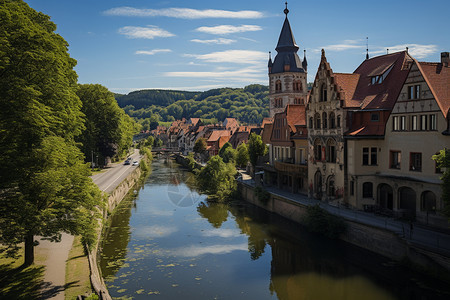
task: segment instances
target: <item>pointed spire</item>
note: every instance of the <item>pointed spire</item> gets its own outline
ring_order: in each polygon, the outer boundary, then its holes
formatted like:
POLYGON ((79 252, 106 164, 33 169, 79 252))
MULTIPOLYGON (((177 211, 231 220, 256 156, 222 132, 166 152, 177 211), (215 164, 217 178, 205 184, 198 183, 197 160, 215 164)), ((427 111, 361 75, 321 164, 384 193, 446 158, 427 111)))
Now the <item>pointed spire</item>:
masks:
POLYGON ((307 64, 306 53, 306 49, 304 49, 304 58, 302 64, 303 69, 306 71, 307 71, 307 64))
POLYGON ((369 55, 368 44, 368 37, 366 37, 366 59, 369 59, 369 55))
POLYGON ((271 53, 269 50, 269 59, 268 64, 269 72, 270 72, 273 65, 272 58, 271 57, 271 53))
POLYGON ((291 28, 289 21, 287 17, 289 11, 287 8, 287 1, 286 4, 286 8, 283 13, 287 14, 281 31, 276 49, 277 52, 284 51, 290 51, 297 52, 299 48, 296 43, 291 28))

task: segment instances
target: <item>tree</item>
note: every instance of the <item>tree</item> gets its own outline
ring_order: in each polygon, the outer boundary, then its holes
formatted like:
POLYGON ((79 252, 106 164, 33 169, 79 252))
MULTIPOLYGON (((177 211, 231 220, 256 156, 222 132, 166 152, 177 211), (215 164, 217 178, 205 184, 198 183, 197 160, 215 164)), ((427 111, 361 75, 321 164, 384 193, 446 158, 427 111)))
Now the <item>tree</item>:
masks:
POLYGON ((82 143, 81 149, 85 155, 86 159, 90 160, 92 155, 100 156, 99 164, 103 165, 107 157, 112 157, 120 155, 130 147, 132 143, 132 137, 135 131, 135 123, 117 104, 113 94, 105 87, 98 84, 84 84, 79 86, 77 94, 83 103, 82 110, 86 117, 86 128, 83 133, 76 139, 82 143))
POLYGON ((232 148, 232 145, 228 142, 226 143, 225 143, 219 151, 219 155, 223 160, 226 163, 232 162, 233 163, 235 162, 237 154, 236 150, 232 148))
POLYGON ((163 146, 163 142, 160 138, 156 138, 154 141, 154 144, 153 144, 155 148, 163 146))
POLYGON ((445 169, 441 177, 442 183, 442 199, 444 204, 443 211, 444 215, 450 219, 450 149, 444 149, 437 154, 432 157, 436 162, 439 168, 445 169))
POLYGON ((236 163, 238 167, 245 167, 249 161, 249 156, 247 144, 243 143, 237 147, 236 163))
POLYGON ((200 154, 204 152, 206 150, 207 146, 206 139, 204 138, 198 138, 195 143, 194 146, 193 151, 196 153, 200 154))
POLYGON ((96 218, 92 216, 93 207, 101 201, 98 189, 92 183, 89 170, 82 160, 83 156, 75 145, 74 138, 84 130, 82 104, 76 94, 77 84, 77 75, 73 69, 77 62, 69 56, 67 49, 68 44, 61 36, 55 33, 56 25, 50 21, 49 17, 32 9, 22 1, 12 1, 0 0, 0 94, 2 107, 0 113, 0 243, 8 247, 8 254, 13 255, 17 252, 19 243, 25 241, 25 267, 34 262, 34 236, 39 235, 54 240, 59 240, 61 231, 83 235, 86 241, 92 241, 94 235, 91 229, 96 223, 96 218))
POLYGON ((218 198, 219 200, 223 200, 229 197, 236 189, 236 182, 234 177, 236 173, 236 169, 232 163, 225 163, 220 156, 217 155, 210 158, 205 167, 203 167, 197 175, 197 180, 200 190, 206 193, 212 197, 218 198))
POLYGON ((258 135, 254 133, 251 133, 248 143, 248 151, 250 163, 251 163, 253 167, 255 167, 257 163, 259 156, 264 156, 267 152, 267 147, 263 142, 261 136, 258 135))

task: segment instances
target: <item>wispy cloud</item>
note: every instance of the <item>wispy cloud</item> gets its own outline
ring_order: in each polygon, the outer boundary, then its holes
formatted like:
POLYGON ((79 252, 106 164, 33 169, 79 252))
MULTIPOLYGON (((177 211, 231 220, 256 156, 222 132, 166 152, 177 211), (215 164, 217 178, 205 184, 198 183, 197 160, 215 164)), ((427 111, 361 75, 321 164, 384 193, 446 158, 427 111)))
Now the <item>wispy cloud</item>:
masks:
POLYGON ((138 237, 144 237, 142 236, 156 238, 161 237, 165 237, 170 235, 178 231, 177 227, 171 226, 164 226, 154 225, 152 226, 143 226, 134 228, 133 231, 134 235, 138 237))
POLYGON ((439 50, 438 46, 436 45, 431 45, 411 44, 403 44, 399 45, 390 46, 382 47, 375 47, 375 49, 381 49, 379 50, 370 51, 370 54, 374 55, 379 54, 385 54, 387 50, 388 48, 390 53, 407 50, 406 49, 406 47, 408 47, 408 51, 410 55, 417 59, 422 59, 428 57, 428 56, 438 52, 439 50))
POLYGON ((236 42, 236 40, 221 38, 217 38, 219 39, 202 40, 198 39, 192 39, 191 42, 206 44, 225 44, 223 45, 230 44, 236 42))
POLYGON ((105 11, 104 14, 114 16, 148 17, 160 17, 158 16, 186 19, 220 18, 243 19, 254 19, 263 18, 264 14, 260 12, 247 10, 237 11, 233 11, 209 9, 201 10, 186 8, 178 8, 156 9, 141 9, 130 7, 117 7, 105 11))
POLYGON ((203 231, 202 235, 206 237, 220 237, 224 238, 237 237, 241 235, 239 231, 238 230, 228 229, 218 228, 220 229, 216 229, 208 230, 203 231))
POLYGON ((119 29, 119 33, 124 35, 129 38, 136 39, 153 39, 157 37, 171 37, 175 36, 175 35, 165 30, 153 25, 148 25, 150 26, 144 27, 126 26, 119 29))
POLYGON ((168 53, 173 51, 170 49, 154 49, 149 51, 144 50, 140 50, 135 52, 135 54, 142 55, 154 55, 158 53, 168 53))
POLYGON ((252 64, 256 65, 261 64, 267 59, 267 54, 263 52, 259 51, 245 50, 228 50, 226 51, 214 52, 206 54, 185 54, 185 56, 190 57, 194 57, 197 59, 202 60, 207 62, 222 63, 229 63, 252 64))
POLYGON ((212 27, 205 26, 197 28, 196 31, 206 33, 212 34, 223 35, 235 33, 238 33, 254 31, 259 31, 263 28, 257 25, 242 25, 238 26, 230 25, 219 25, 217 26, 210 26, 212 27))
POLYGON ((222 245, 200 246, 193 246, 185 247, 172 251, 175 255, 183 257, 197 257, 206 254, 214 254, 216 255, 221 254, 225 254, 230 253, 234 251, 248 251, 248 246, 246 242, 241 244, 233 245, 222 245))
POLYGON ((265 73, 263 69, 255 68, 251 67, 249 68, 245 68, 227 71, 218 70, 208 71, 187 71, 167 72, 163 73, 163 76, 168 77, 173 77, 194 78, 198 79, 207 80, 215 79, 228 82, 233 81, 246 82, 250 82, 255 81, 262 82, 267 81, 265 73))

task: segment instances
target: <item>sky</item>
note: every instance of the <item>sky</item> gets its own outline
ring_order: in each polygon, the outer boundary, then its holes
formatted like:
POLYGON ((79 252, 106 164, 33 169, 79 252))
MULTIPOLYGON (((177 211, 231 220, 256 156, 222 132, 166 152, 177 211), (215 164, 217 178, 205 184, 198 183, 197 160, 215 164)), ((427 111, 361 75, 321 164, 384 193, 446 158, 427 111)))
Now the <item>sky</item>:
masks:
MULTIPOLYGON (((69 44, 69 53, 78 63, 75 69, 79 77, 79 83, 96 83, 104 85, 113 92, 125 94, 135 90, 150 89, 166 89, 202 91, 220 87, 242 87, 255 83, 268 85, 267 66, 269 51, 275 56, 275 49, 284 20, 285 0, 238 0, 216 1, 194 0, 188 1, 166 0, 25 0, 31 7, 50 16, 52 21, 57 24, 57 31, 69 44)), ((420 61, 440 61, 440 52, 450 51, 448 0, 409 1, 399 0, 382 0, 372 1, 350 0, 333 1, 329 0, 308 1, 290 0, 288 4, 288 18, 302 59, 305 49, 308 63, 308 82, 313 82, 319 64, 321 48, 325 49, 328 62, 335 73, 352 73, 365 59, 367 37, 370 57, 408 48, 411 55, 420 61)))

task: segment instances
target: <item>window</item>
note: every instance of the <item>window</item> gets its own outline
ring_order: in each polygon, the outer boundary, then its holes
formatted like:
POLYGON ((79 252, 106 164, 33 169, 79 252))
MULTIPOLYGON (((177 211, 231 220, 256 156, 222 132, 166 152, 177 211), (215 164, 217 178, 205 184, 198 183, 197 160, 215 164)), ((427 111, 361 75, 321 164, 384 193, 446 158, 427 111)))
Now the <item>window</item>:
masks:
POLYGON ((399 151, 392 151, 391 149, 390 154, 390 168, 393 169, 400 169, 401 167, 401 152, 399 151))
POLYGON ((303 98, 294 98, 294 104, 302 104, 303 106, 304 103, 303 98))
POLYGON ((318 113, 315 114, 316 127, 314 128, 319 129, 321 128, 321 123, 320 114, 318 113))
POLYGON ((331 112, 329 117, 330 129, 332 129, 336 128, 335 119, 335 114, 332 112, 331 112))
POLYGON ((420 130, 424 130, 423 131, 427 130, 427 115, 421 115, 420 118, 420 130))
POLYGON ((322 116, 323 122, 323 128, 326 129, 328 127, 327 124, 328 126, 327 121, 327 116, 326 112, 323 112, 322 116))
POLYGON ((392 69, 393 67, 393 65, 383 73, 384 74, 378 75, 371 77, 371 85, 377 84, 381 84, 385 79, 388 75, 392 69))
POLYGON ((280 108, 283 107, 283 102, 282 98, 276 98, 275 101, 274 107, 276 108, 280 108))
POLYGON ((309 119, 309 128, 311 128, 312 130, 313 126, 313 119, 311 116, 309 119))
POLYGON ((302 86, 301 81, 294 81, 293 84, 293 90, 296 91, 302 91, 302 86))
POLYGON ((372 198, 373 196, 373 183, 371 182, 364 182, 363 185, 363 198, 372 198))
POLYGON ((354 181, 350 181, 350 195, 352 195, 353 197, 354 193, 354 181))
POLYGON ((430 115, 429 116, 429 130, 437 130, 436 117, 436 115, 434 114, 430 115))
POLYGON ((401 116, 400 119, 399 130, 404 131, 406 130, 406 116, 401 116))
POLYGON ((368 147, 364 147, 363 150, 363 165, 369 165, 369 149, 368 147))
POLYGON ((327 142, 327 152, 326 154, 327 162, 335 163, 336 161, 336 144, 334 140, 333 139, 329 139, 327 142))
POLYGON ((409 86, 408 87, 408 99, 420 99, 420 85, 411 85, 409 86))
POLYGON ((399 118, 398 116, 394 116, 393 119, 393 131, 398 131, 399 129, 399 118))
POLYGON ((368 165, 377 165, 377 147, 370 147, 372 148, 367 147, 363 147, 363 159, 362 164, 367 166, 368 165))
POLYGON ((320 140, 321 139, 316 139, 314 145, 315 160, 317 161, 321 161, 322 159, 322 146, 320 140))
POLYGON ((277 80, 275 84, 275 91, 277 92, 281 92, 282 88, 281 85, 281 81, 279 80, 277 80))
POLYGON ((411 152, 410 155, 410 170, 412 171, 416 171, 420 172, 421 171, 422 163, 422 155, 421 153, 417 153, 411 152))
POLYGON ((321 93, 320 102, 326 102, 327 100, 327 88, 325 84, 323 84, 321 88, 321 93))
POLYGON ((379 121, 379 113, 372 113, 371 116, 371 121, 379 121))
POLYGON ((341 116, 338 116, 337 119, 337 128, 340 128, 341 126, 341 116))
POLYGON ((413 115, 412 117, 411 115, 411 130, 415 131, 418 130, 418 124, 417 115, 413 115))

